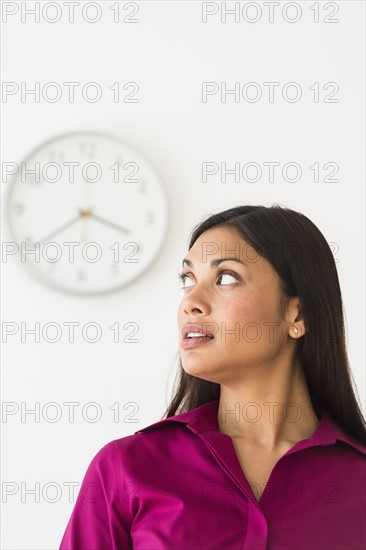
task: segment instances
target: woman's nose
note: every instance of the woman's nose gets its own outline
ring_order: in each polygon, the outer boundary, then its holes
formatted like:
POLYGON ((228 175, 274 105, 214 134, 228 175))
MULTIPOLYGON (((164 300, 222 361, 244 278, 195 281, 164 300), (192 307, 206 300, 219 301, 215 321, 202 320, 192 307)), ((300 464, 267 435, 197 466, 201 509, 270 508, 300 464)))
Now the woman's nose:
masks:
POLYGON ((194 312, 207 313, 210 307, 207 298, 203 295, 202 291, 196 288, 192 288, 182 300, 182 304, 183 310, 187 313, 194 312))

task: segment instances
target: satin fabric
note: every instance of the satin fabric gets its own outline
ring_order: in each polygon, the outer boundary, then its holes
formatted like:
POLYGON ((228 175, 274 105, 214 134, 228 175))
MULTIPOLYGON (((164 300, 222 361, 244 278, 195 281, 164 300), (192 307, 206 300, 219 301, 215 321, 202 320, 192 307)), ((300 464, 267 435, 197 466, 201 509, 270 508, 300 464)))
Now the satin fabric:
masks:
POLYGON ((366 546, 365 520, 366 516, 366 447, 344 431, 325 410, 318 412, 319 423, 312 436, 297 443, 277 461, 258 503, 255 497, 256 486, 248 482, 239 463, 231 438, 219 430, 217 418, 219 399, 189 411, 154 423, 128 436, 111 441, 98 451, 87 469, 61 543, 60 550, 344 550, 364 550, 366 546))

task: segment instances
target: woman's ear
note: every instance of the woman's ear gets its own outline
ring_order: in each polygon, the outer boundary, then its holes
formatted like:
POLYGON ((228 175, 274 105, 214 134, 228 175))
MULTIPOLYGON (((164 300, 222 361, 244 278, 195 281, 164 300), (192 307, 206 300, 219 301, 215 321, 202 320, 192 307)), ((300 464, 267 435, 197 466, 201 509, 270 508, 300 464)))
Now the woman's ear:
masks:
POLYGON ((302 336, 306 333, 305 325, 302 314, 302 301, 298 296, 290 298, 288 305, 286 317, 289 329, 289 335, 293 338, 298 338, 302 336))

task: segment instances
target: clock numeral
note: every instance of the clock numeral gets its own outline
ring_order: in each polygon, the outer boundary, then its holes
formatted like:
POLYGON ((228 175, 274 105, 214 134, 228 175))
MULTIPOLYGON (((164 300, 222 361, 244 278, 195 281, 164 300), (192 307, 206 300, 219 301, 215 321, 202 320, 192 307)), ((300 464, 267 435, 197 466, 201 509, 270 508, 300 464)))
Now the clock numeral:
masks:
POLYGON ((155 220, 154 215, 152 211, 148 211, 147 221, 147 225, 149 225, 153 224, 155 220))
POLYGON ((140 184, 137 189, 139 193, 144 193, 146 192, 146 188, 147 182, 145 179, 141 179, 140 182, 140 184))
POLYGON ((29 185, 34 186, 39 186, 43 185, 45 180, 44 179, 40 174, 39 168, 37 172, 38 173, 28 173, 24 174, 24 179, 22 179, 23 182, 29 185))
POLYGON ((49 150, 48 154, 49 160, 50 162, 63 163, 65 160, 65 152, 61 150, 49 150))
POLYGON ((25 239, 24 242, 27 244, 25 245, 30 245, 35 244, 35 242, 33 236, 28 235, 25 239))
POLYGON ((97 148, 95 143, 91 142, 81 142, 80 145, 80 154, 89 158, 94 158, 95 156, 96 150, 97 148))
POLYGON ((78 278, 80 282, 85 282, 87 279, 87 273, 83 270, 79 270, 77 273, 77 278, 78 278))
POLYGON ((25 207, 24 203, 17 202, 13 204, 12 207, 15 213, 15 214, 20 215, 24 213, 25 211, 25 207))
POLYGON ((111 264, 111 272, 112 276, 115 276, 119 274, 119 266, 115 264, 111 264))

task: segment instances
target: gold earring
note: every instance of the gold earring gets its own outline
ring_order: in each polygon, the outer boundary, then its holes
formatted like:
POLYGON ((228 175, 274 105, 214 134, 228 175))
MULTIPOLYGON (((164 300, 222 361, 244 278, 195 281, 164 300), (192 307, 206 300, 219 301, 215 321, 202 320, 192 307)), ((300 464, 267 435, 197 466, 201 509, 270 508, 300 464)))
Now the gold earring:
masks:
POLYGON ((296 326, 295 325, 294 330, 295 334, 297 335, 299 331, 298 330, 296 326))

